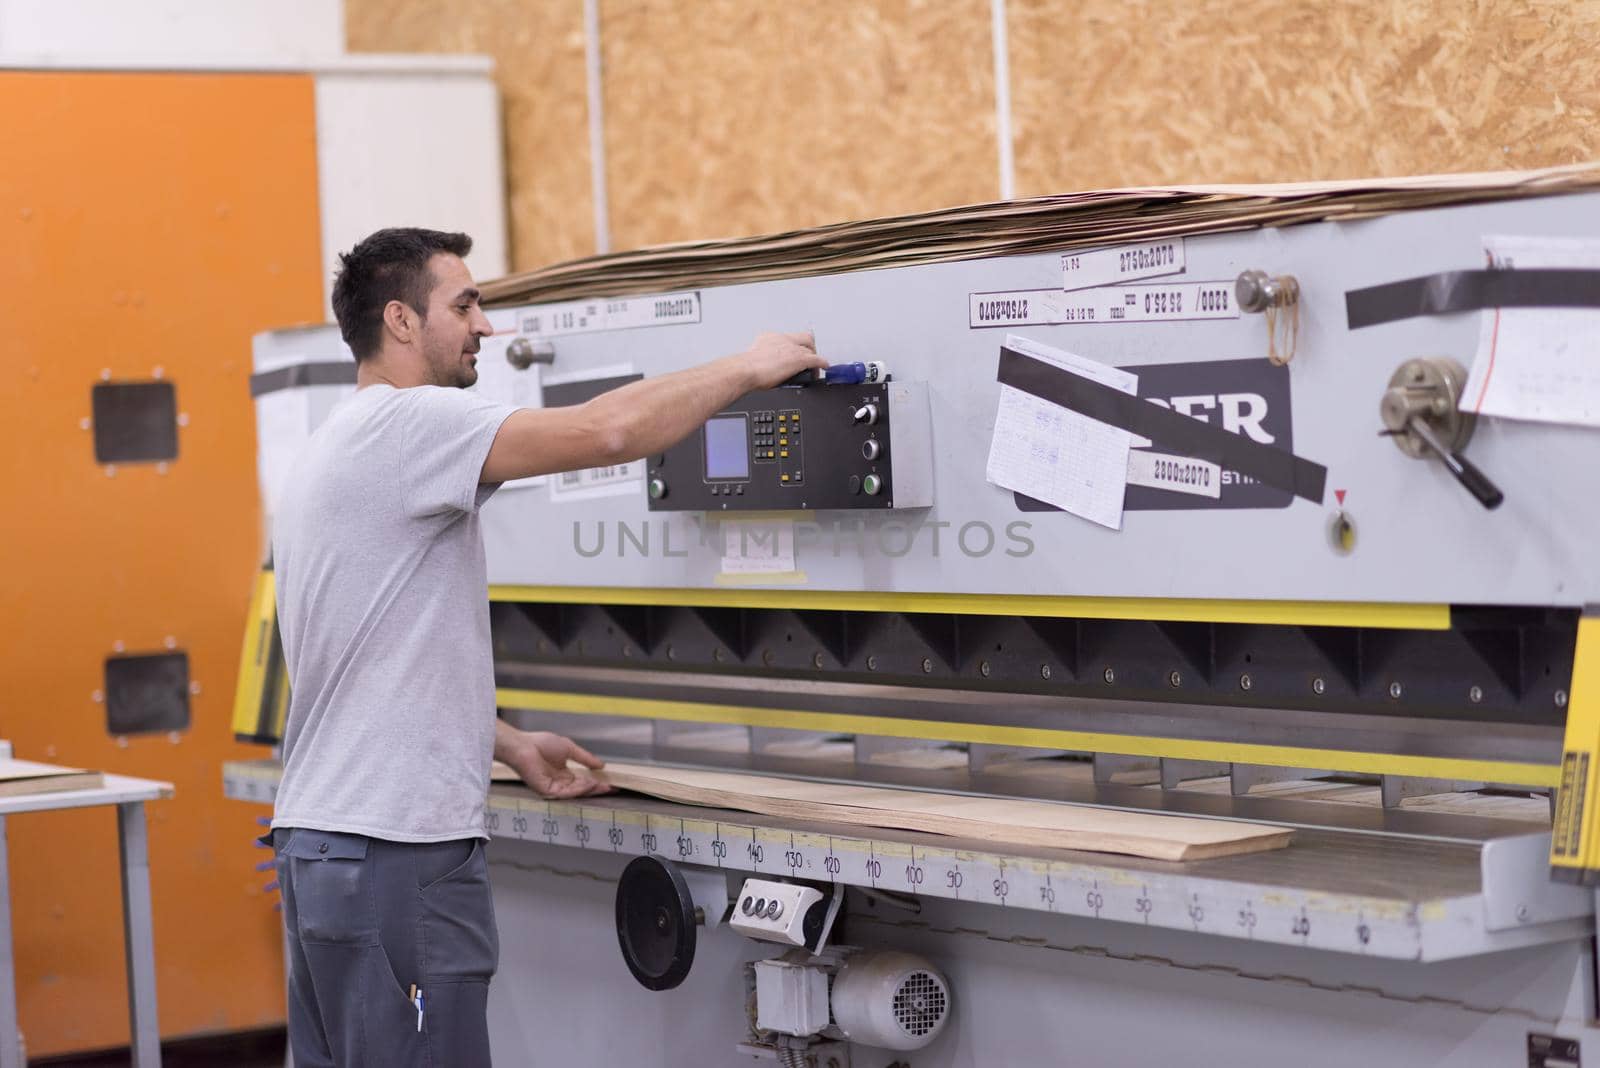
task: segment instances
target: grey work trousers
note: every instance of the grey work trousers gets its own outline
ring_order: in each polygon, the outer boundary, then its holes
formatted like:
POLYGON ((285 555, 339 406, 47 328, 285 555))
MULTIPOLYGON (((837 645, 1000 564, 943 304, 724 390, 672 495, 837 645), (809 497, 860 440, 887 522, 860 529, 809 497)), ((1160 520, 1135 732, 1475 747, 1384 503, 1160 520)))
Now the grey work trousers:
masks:
POLYGON ((498 963, 498 940, 482 839, 423 844, 399 843, 357 835, 281 828, 272 833, 289 946, 289 1041, 297 1068, 488 1068, 490 1061, 486 1015, 488 983, 498 963), (410 993, 413 986, 422 989, 422 1018, 410 993))

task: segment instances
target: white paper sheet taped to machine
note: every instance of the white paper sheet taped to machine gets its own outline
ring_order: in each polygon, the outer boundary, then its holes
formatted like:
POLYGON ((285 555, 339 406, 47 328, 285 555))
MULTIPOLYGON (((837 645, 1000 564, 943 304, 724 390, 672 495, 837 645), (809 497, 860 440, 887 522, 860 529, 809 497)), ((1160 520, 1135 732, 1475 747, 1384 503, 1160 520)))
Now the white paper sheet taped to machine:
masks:
POLYGON ((726 575, 774 575, 791 574, 797 571, 795 549, 794 526, 792 522, 752 521, 725 521, 721 523, 724 548, 720 571, 726 575))
MULTIPOLYGON (((985 479, 1004 488, 1019 492, 1113 529, 1120 529, 1127 482, 1131 433, 1003 384, 985 479)), ((1007 335, 1005 345, 1011 350, 1130 394, 1138 392, 1136 375, 1015 335, 1007 335)))
POLYGON ((1127 485, 1147 487, 1212 498, 1220 498, 1221 484, 1221 468, 1218 464, 1196 458, 1153 452, 1135 447, 1129 453, 1127 479, 1127 485))
MULTIPOLYGON (((1477 352, 1459 406, 1464 411, 1515 419, 1600 427, 1600 310, 1572 308, 1507 308, 1484 310, 1477 352)), ((1490 236, 1483 239, 1492 268, 1600 269, 1600 240, 1567 238, 1490 236)))
POLYGON ((1180 236, 1155 241, 1065 253, 1061 257, 1062 289, 1068 291, 1182 273, 1185 269, 1184 239, 1180 236))

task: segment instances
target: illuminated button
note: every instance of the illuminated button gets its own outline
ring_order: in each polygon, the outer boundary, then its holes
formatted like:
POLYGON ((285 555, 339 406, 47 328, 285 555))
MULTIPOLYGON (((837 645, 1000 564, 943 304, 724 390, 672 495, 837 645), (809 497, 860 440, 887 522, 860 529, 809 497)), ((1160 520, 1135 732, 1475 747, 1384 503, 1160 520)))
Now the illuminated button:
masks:
POLYGON ((787 437, 782 437, 784 438, 780 438, 778 444, 785 446, 789 444, 789 441, 787 437))
POLYGON ((862 488, 865 493, 869 495, 876 495, 882 489, 882 480, 877 474, 868 474, 862 480, 862 488))
POLYGON ((782 482, 790 482, 790 474, 785 473, 780 476, 782 482))
POLYGON ((781 449, 779 453, 780 458, 788 458, 789 453, 787 449, 781 449))
POLYGON ((778 414, 778 422, 787 422, 787 415, 783 414, 778 414))
POLYGON ((660 478, 650 479, 648 486, 648 493, 651 498, 658 500, 664 498, 667 494, 667 485, 663 479, 660 478))

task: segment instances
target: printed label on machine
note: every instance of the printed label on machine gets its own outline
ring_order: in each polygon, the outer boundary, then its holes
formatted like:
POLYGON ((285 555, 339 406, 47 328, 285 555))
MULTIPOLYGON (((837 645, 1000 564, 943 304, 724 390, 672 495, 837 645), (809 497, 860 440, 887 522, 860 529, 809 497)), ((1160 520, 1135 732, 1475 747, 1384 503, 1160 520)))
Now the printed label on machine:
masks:
POLYGON ((601 298, 541 306, 522 315, 520 326, 522 334, 544 338, 582 333, 701 322, 700 294, 692 291, 645 296, 601 298))
POLYGON ((1160 453, 1138 448, 1130 450, 1128 461, 1127 485, 1148 487, 1216 499, 1220 497, 1222 469, 1219 465, 1203 460, 1160 453))
MULTIPOLYGON (((1140 365, 1123 368, 1137 374, 1140 398, 1276 449, 1293 452, 1292 421, 1288 366, 1276 366, 1264 358, 1256 359, 1140 365)), ((1136 436, 1129 457, 1129 480, 1123 507, 1125 511, 1194 509, 1281 508, 1291 505, 1294 494, 1222 466, 1196 459, 1149 452, 1150 440, 1136 436), (1163 474, 1173 476, 1165 481, 1138 478, 1135 473, 1155 468, 1158 460, 1176 460, 1192 467, 1167 467, 1163 474), (1203 492, 1198 483, 1200 465, 1214 469, 1217 493, 1203 492), (1178 480, 1188 480, 1186 485, 1173 484, 1178 480)), ((1014 500, 1022 511, 1050 511, 1056 508, 1019 493, 1014 500)))
POLYGON ((1183 273, 1185 269, 1184 238, 1177 237, 1150 242, 1065 253, 1060 258, 1063 279, 1062 290, 1070 291, 1147 278, 1183 273))
POLYGON ((969 294, 969 327, 974 329, 1026 325, 1065 325, 1218 319, 1237 319, 1241 315, 1232 295, 1232 281, 1210 281, 1110 286, 1073 292, 1044 289, 969 294))

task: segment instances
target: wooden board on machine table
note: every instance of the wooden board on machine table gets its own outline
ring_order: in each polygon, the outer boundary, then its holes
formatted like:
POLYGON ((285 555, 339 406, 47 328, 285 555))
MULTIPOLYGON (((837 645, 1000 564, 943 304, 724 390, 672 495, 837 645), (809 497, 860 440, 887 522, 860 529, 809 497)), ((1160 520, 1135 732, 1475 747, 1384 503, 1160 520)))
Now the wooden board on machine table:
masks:
MULTIPOLYGON (((616 787, 683 804, 736 810, 783 818, 918 831, 1017 846, 1122 854, 1167 861, 1190 861, 1278 849, 1289 845, 1293 832, 1286 828, 1233 821, 1122 811, 1083 805, 826 783, 749 774, 612 762, 596 775, 616 787)), ((516 778, 507 768, 495 778, 516 778)))

